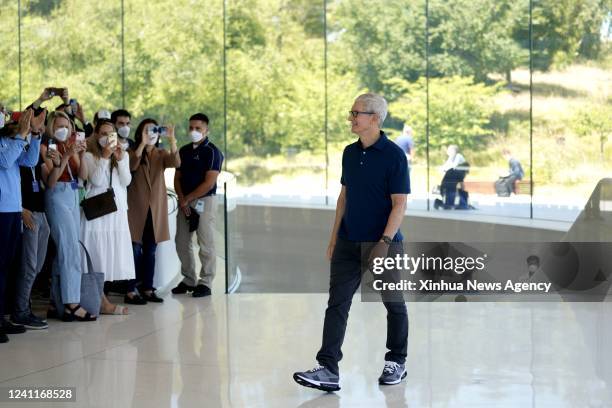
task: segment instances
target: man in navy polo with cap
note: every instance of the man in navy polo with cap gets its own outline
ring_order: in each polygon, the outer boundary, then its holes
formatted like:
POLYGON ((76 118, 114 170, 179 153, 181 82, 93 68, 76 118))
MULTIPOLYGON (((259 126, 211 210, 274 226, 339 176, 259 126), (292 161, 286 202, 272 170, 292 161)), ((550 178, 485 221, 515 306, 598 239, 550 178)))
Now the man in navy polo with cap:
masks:
MULTIPOLYGON (((330 262, 330 282, 328 306, 325 313, 322 345, 316 357, 318 364, 311 370, 294 373, 293 378, 298 384, 327 391, 340 390, 338 362, 342 359, 341 347, 343 342, 352 298, 361 283, 362 259, 369 259, 373 256, 392 256, 402 252, 401 245, 403 238, 399 228, 405 213, 407 197, 410 187, 406 155, 398 146, 387 138, 381 128, 387 113, 387 101, 381 96, 369 93, 358 96, 347 119, 351 122, 351 131, 359 136, 359 140, 347 146, 343 152, 341 181, 342 187, 337 203, 335 220, 327 253, 330 262), (364 254, 368 242, 373 249, 369 254, 364 254)), ((383 302, 387 310, 387 349, 383 371, 378 380, 383 385, 399 384, 406 375, 405 362, 407 353, 408 331, 408 316, 404 301, 388 301, 383 297, 383 302)))

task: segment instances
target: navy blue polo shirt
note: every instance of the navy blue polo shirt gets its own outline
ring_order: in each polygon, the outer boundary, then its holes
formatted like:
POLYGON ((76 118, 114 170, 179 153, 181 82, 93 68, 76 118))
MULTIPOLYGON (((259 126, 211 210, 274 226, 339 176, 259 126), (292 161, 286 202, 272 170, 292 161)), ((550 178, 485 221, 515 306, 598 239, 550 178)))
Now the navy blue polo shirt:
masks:
MULTIPOLYGON (((402 149, 387 138, 381 130, 379 139, 371 146, 364 149, 359 140, 344 149, 342 161, 342 172, 341 183, 346 189, 346 204, 338 235, 342 239, 359 242, 376 242, 380 240, 386 227, 392 207, 391 194, 410 194, 410 181, 406 156, 402 149)), ((400 241, 404 238, 399 230, 394 237, 394 241, 400 241)))
MULTIPOLYGON (((180 181, 183 194, 186 195, 195 190, 198 186, 204 182, 207 172, 211 170, 217 171, 221 171, 223 156, 220 150, 207 138, 195 148, 191 143, 180 148, 179 152, 181 164, 178 169, 181 173, 180 181)), ((202 197, 210 196, 216 194, 217 183, 202 197)))

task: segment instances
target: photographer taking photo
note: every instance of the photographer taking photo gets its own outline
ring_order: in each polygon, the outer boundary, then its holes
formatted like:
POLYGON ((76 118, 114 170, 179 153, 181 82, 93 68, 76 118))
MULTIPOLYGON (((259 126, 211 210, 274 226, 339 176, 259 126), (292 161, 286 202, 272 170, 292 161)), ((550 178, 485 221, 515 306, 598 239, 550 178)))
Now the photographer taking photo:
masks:
POLYGON ((3 225, 0 229, 0 266, 0 343, 5 343, 9 341, 7 334, 24 333, 25 327, 11 324, 4 319, 5 288, 8 267, 13 260, 17 249, 21 244, 22 214, 20 165, 29 166, 36 166, 40 149, 40 131, 44 123, 45 117, 44 113, 34 117, 32 109, 27 109, 20 116, 18 124, 14 126, 5 126, 0 131, 0 225, 3 225))
MULTIPOLYGON (((42 154, 46 157, 45 164, 48 169, 52 169, 44 180, 47 186, 45 198, 45 206, 52 237, 57 247, 57 255, 53 262, 52 275, 54 282, 53 287, 60 290, 52 290, 52 296, 60 299, 54 298, 55 304, 59 306, 63 304, 64 309, 62 315, 63 321, 89 321, 96 320, 96 316, 89 313, 80 304, 81 278, 81 250, 79 242, 80 228, 79 190, 78 177, 85 178, 87 174, 86 164, 81 160, 86 148, 85 141, 77 140, 70 118, 65 113, 57 111, 51 113, 47 121, 47 133, 50 137, 48 146, 42 145, 42 154), (57 154, 53 153, 47 154, 49 150, 56 150, 57 154)), ((53 304, 49 311, 49 315, 54 316, 53 304)))

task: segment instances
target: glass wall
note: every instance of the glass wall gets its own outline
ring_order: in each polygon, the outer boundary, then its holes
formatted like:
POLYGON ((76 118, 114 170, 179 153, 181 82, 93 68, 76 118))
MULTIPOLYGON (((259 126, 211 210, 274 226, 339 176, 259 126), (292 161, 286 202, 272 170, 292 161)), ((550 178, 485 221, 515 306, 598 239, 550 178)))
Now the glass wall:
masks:
POLYGON ((407 138, 411 139, 410 166, 411 192, 408 205, 409 209, 426 209, 428 193, 427 177, 426 74, 426 9, 424 0, 379 0, 375 1, 359 0, 342 0, 329 3, 328 9, 328 62, 327 66, 329 90, 328 95, 329 117, 329 193, 335 198, 339 194, 343 147, 357 140, 357 136, 351 133, 347 117, 355 96, 367 91, 383 94, 389 100, 389 114, 383 125, 383 130, 392 141, 401 136, 405 125, 407 138), (379 12, 363 12, 366 10, 379 10, 379 12))
POLYGON ((18 110, 20 101, 19 76, 19 38, 18 34, 19 26, 18 5, 16 1, 12 0, 0 0, 0 37, 3 41, 0 41, 0 68, 0 109, 4 106, 12 110, 18 110))
POLYGON ((125 106, 133 115, 134 128, 141 119, 152 118, 163 124, 175 124, 179 145, 186 143, 189 117, 198 112, 206 113, 210 120, 210 139, 220 149, 224 150, 223 71, 223 1, 200 2, 188 0, 168 1, 148 1, 124 0, 124 88, 125 106))
POLYGON ((257 203, 273 195, 278 202, 324 204, 326 168, 325 155, 326 148, 324 122, 325 111, 324 54, 324 14, 321 3, 298 0, 228 0, 227 7, 226 44, 227 48, 227 135, 228 170, 236 175, 240 195, 246 200, 257 203))
POLYGON ((534 218, 538 218, 573 221, 584 206, 600 179, 612 175, 612 146, 609 139, 612 134, 612 33, 610 24, 612 20, 609 3, 607 9, 598 2, 570 2, 566 5, 543 1, 533 1, 533 84, 532 88, 533 106, 533 168, 534 192, 533 196, 534 218))
MULTIPOLYGON (((86 118, 91 118, 96 110, 101 108, 112 109, 121 103, 120 75, 121 63, 120 53, 121 45, 120 29, 121 25, 120 0, 113 0, 103 3, 91 1, 68 0, 62 1, 21 1, 21 96, 23 107, 27 106, 41 94, 45 87, 68 88, 69 98, 74 98, 81 104, 86 118)), ((51 111, 64 102, 57 96, 43 104, 51 111)))
MULTIPOLYGON (((315 2, 303 0, 184 0, 176 1, 112 0, 102 3, 91 0, 0 0, 0 73, 0 102, 13 110, 25 107, 48 86, 66 87, 83 106, 88 119, 98 110, 124 107, 134 113, 133 123, 147 117, 178 125, 179 142, 186 143, 187 118, 200 110, 211 117, 211 138, 226 154, 226 169, 236 175, 238 203, 333 206, 338 193, 342 147, 357 139, 349 130, 346 115, 356 95, 366 91, 379 92, 389 100, 389 115, 382 128, 394 140, 405 130, 413 142, 411 153, 411 209, 434 211, 435 199, 445 200, 438 194, 449 145, 455 145, 470 167, 459 187, 468 192, 469 214, 573 221, 599 179, 610 174, 612 54, 610 2, 574 0, 562 4, 546 0, 451 0, 331 0, 315 2), (510 172, 510 159, 521 164, 522 180, 511 184, 506 197, 494 181, 510 172)), ((61 102, 56 98, 46 104, 52 109, 61 102)), ((461 204, 459 193, 454 204, 461 204)))
POLYGON ((495 189, 495 181, 508 175, 510 157, 517 157, 526 172, 529 168, 529 40, 528 36, 529 0, 513 1, 483 0, 477 1, 451 0, 429 1, 428 36, 429 120, 430 184, 442 187, 440 202, 435 202, 434 208, 475 208, 478 213, 529 218, 530 190, 518 192, 508 197, 499 197, 495 189), (455 193, 455 180, 463 180, 462 188, 455 193))

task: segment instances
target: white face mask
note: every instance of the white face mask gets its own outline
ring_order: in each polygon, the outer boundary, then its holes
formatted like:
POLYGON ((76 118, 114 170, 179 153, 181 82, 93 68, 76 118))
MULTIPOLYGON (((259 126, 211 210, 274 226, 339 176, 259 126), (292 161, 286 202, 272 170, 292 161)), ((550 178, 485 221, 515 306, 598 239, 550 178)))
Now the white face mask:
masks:
POLYGON ((117 131, 118 135, 123 138, 128 138, 130 131, 130 127, 128 126, 123 126, 117 129, 117 131))
POLYGON ((201 133, 195 130, 194 130, 189 133, 192 143, 197 143, 201 141, 203 139, 204 135, 201 133))
POLYGON ((98 140, 98 144, 103 148, 105 148, 108 144, 108 136, 104 136, 99 139, 98 140))
POLYGON ((64 127, 62 127, 57 129, 56 129, 54 133, 54 137, 57 141, 61 142, 65 142, 67 140, 68 136, 68 128, 64 127))
POLYGON ((126 150, 129 148, 129 143, 127 142, 122 142, 118 145, 120 145, 121 149, 125 151, 126 150))
POLYGON ((2 129, 4 127, 5 123, 5 116, 4 112, 0 111, 0 129, 2 129))

